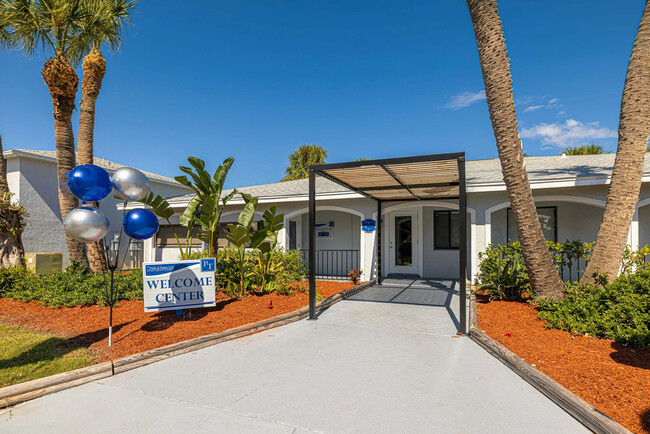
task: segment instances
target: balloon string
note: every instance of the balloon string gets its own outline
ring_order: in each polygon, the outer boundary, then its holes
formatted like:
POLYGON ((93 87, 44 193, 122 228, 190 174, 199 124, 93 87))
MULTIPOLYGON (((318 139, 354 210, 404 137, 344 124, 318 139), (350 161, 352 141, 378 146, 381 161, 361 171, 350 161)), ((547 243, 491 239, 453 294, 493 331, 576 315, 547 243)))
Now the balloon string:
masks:
MULTIPOLYGON (((120 226, 120 233, 118 239, 118 243, 117 248, 115 253, 115 257, 114 264, 108 264, 113 274, 118 267, 119 261, 119 257, 121 249, 123 233, 123 223, 120 226)), ((129 201, 125 201, 123 205, 123 215, 122 222, 126 213, 126 208, 129 201)), ((112 307, 115 301, 114 291, 110 296, 110 306, 112 307)), ((122 264, 120 268, 122 268, 124 264, 124 260, 126 256, 126 253, 123 258, 122 264)), ((130 246, 130 239, 129 244, 130 246)))
POLYGON ((123 234, 123 225, 122 223, 124 219, 124 217, 126 213, 126 209, 128 202, 129 201, 125 201, 123 205, 123 214, 122 221, 120 225, 120 233, 118 239, 118 245, 115 257, 115 261, 114 268, 116 269, 119 262, 119 256, 121 249, 122 240, 123 234))

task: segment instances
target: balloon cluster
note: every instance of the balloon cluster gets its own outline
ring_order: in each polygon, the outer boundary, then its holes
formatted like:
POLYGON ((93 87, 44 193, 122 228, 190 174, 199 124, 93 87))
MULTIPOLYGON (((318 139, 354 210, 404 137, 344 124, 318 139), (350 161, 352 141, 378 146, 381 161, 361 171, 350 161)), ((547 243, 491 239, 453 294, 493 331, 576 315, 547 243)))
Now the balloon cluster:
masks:
MULTIPOLYGON (((137 201, 146 197, 149 192, 149 179, 141 172, 134 168, 124 167, 117 169, 111 178, 106 170, 95 165, 80 165, 70 171, 67 177, 67 185, 71 193, 84 202, 96 202, 106 197, 114 190, 115 195, 126 201, 137 201)), ((105 236, 109 229, 110 223, 105 213, 96 207, 88 206, 83 206, 73 209, 64 220, 64 230, 72 237, 80 241, 88 243, 96 241, 105 236)), ((124 216, 122 224, 126 234, 135 239, 144 240, 152 237, 158 230, 159 225, 158 220, 154 213, 146 209, 134 209, 127 212, 124 216)))

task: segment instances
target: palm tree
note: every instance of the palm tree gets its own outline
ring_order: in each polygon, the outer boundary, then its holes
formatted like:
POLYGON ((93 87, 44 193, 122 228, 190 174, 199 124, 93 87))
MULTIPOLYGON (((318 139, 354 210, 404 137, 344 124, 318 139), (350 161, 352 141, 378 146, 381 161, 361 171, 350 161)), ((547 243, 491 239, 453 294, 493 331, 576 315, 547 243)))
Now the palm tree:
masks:
POLYGON ((11 41, 9 27, 6 16, 6 11, 3 5, 4 1, 0 0, 0 48, 7 48, 12 46, 11 41))
POLYGON ((621 103, 618 137, 618 146, 609 189, 606 206, 591 258, 583 275, 582 281, 593 281, 596 270, 614 278, 618 273, 627 241, 628 231, 631 224, 639 196, 644 168, 645 154, 650 132, 650 3, 646 2, 629 62, 621 103))
POLYGON ((563 283, 553 263, 545 242, 528 179, 521 143, 519 137, 508 55, 501 21, 496 0, 466 0, 473 23, 485 87, 486 96, 504 179, 507 189, 532 289, 537 297, 549 297, 560 300, 563 296, 563 283))
MULTIPOLYGON (((86 13, 81 24, 81 33, 85 35, 80 41, 91 40, 92 48, 83 61, 82 97, 80 105, 80 111, 78 141, 78 161, 80 165, 94 163, 94 139, 95 107, 106 69, 106 62, 102 55, 100 48, 103 43, 107 43, 112 50, 118 50, 121 40, 121 29, 130 22, 130 16, 135 5, 135 1, 120 0, 86 0, 82 3, 86 13)), ((88 244, 88 254, 91 270, 97 273, 104 273, 108 271, 106 256, 103 240, 99 240, 93 243, 88 244)))
POLYGON ((0 267, 13 266, 24 266, 24 249, 22 241, 22 233, 25 226, 27 214, 25 208, 18 204, 12 203, 11 199, 12 195, 9 190, 6 171, 3 154, 2 140, 0 136, 0 267))
MULTIPOLYGON (((57 176, 59 184, 59 202, 62 220, 73 209, 78 206, 78 201, 65 187, 65 179, 68 173, 76 164, 74 136, 71 119, 79 80, 73 66, 79 64, 92 45, 92 40, 87 36, 92 32, 82 27, 88 14, 82 0, 3 0, 6 21, 10 28, 10 42, 29 55, 34 55, 40 48, 44 53, 51 52, 54 56, 45 62, 41 74, 52 98, 57 162, 57 176)), ((66 234, 68 248, 70 259, 88 267, 85 244, 75 240, 66 234)))
POLYGON ((289 165, 285 170, 286 176, 281 180, 286 181, 308 178, 309 174, 309 166, 311 165, 324 164, 327 157, 327 150, 320 146, 313 144, 303 144, 295 151, 289 155, 289 165))
POLYGON ((604 149, 603 146, 594 143, 589 145, 582 145, 570 147, 565 147, 561 153, 565 155, 587 155, 606 154, 611 152, 604 149))

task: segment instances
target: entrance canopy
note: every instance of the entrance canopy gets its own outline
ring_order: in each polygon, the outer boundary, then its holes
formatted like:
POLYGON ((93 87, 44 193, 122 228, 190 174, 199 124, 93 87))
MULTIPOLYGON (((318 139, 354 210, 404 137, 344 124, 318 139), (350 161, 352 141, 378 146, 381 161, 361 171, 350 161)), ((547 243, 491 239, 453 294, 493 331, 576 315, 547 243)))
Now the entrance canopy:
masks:
MULTIPOLYGON (((466 216, 466 196, 465 154, 461 152, 375 160, 367 160, 310 166, 309 177, 309 255, 310 319, 315 319, 315 265, 315 244, 316 206, 315 177, 321 176, 377 202, 377 281, 381 282, 381 229, 382 217, 381 208, 383 202, 396 201, 441 200, 458 199, 460 216, 466 216)), ((466 317, 466 285, 467 249, 466 218, 460 218, 459 278, 460 288, 460 331, 465 334, 467 330, 466 317)))
POLYGON ((367 197, 381 201, 426 200, 437 199, 452 199, 460 197, 460 174, 459 159, 464 159, 464 153, 452 153, 379 160, 369 160, 344 163, 320 165, 309 167, 316 173, 367 197))

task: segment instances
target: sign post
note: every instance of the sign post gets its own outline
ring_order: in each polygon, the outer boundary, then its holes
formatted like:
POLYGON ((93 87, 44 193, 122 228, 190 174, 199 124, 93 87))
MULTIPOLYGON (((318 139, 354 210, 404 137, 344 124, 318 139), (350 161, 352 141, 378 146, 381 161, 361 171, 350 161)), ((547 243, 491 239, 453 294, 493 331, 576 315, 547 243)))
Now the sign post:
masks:
POLYGON ((178 311, 184 309, 216 306, 215 282, 216 258, 203 258, 198 260, 190 260, 170 262, 143 263, 143 280, 144 308, 145 312, 172 310, 178 311))

